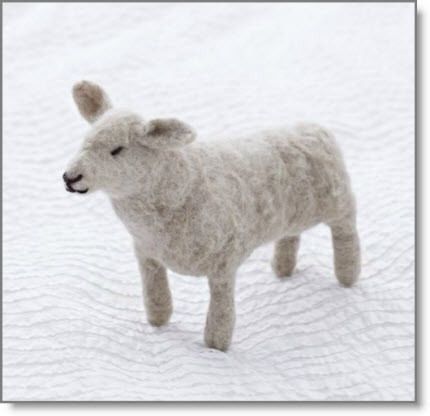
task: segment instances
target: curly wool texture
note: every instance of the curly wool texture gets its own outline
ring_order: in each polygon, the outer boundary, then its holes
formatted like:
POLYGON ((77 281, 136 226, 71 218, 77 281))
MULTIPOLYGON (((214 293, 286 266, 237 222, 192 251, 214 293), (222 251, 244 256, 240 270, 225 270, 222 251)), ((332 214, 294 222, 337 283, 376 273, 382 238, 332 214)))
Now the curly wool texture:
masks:
POLYGON ((211 296, 205 331, 205 342, 210 347, 226 350, 231 342, 234 325, 234 282, 236 270, 255 248, 265 243, 276 241, 272 267, 279 277, 290 276, 295 266, 302 231, 324 222, 332 229, 335 271, 339 283, 349 287, 357 280, 360 270, 360 251, 356 223, 355 201, 340 150, 330 132, 318 125, 303 123, 293 127, 261 132, 249 137, 208 143, 199 143, 192 128, 177 119, 158 119, 146 121, 132 112, 113 109, 106 93, 97 85, 83 81, 74 86, 73 95, 81 115, 93 125, 76 158, 70 163, 65 174, 69 190, 83 193, 101 189, 109 195, 115 211, 132 236, 142 277, 145 306, 149 322, 157 326, 167 323, 173 310, 166 268, 182 274, 208 277, 211 296), (114 156, 110 153, 119 147, 124 149, 114 156))

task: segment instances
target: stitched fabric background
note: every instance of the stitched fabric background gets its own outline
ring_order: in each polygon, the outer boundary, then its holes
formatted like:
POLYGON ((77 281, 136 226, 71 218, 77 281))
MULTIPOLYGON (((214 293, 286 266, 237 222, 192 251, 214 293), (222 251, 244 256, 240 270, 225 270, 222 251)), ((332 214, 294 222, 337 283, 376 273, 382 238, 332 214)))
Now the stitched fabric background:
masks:
POLYGON ((414 112, 413 4, 79 4, 21 4, 4 4, 3 77, 3 394, 4 400, 413 400, 414 394, 414 112), (82 78, 101 83, 117 105, 139 111, 146 117, 171 116, 183 119, 195 127, 202 141, 305 120, 315 121, 333 129, 343 150, 358 202, 358 225, 362 242, 363 272, 357 287, 342 289, 334 277, 329 229, 321 225, 303 235, 297 271, 292 278, 281 282, 271 272, 272 245, 259 248, 238 270, 236 292, 237 324, 231 349, 227 354, 204 348, 202 337, 208 300, 207 280, 169 274, 175 309, 169 326, 156 330, 147 324, 142 303, 140 279, 130 239, 104 195, 72 195, 64 191, 61 175, 88 128, 71 101, 71 85, 82 78))

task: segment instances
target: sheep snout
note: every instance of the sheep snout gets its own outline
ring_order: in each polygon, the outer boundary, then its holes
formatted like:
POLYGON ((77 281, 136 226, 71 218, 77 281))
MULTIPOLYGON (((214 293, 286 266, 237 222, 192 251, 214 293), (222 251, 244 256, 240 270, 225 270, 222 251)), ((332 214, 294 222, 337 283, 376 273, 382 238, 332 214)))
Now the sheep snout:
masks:
POLYGON ((82 193, 86 193, 88 190, 88 188, 81 190, 76 189, 72 187, 72 184, 75 183, 79 182, 83 177, 82 173, 73 178, 70 178, 67 174, 67 172, 66 171, 63 175, 63 179, 65 183, 66 187, 66 191, 74 193, 75 192, 82 193))

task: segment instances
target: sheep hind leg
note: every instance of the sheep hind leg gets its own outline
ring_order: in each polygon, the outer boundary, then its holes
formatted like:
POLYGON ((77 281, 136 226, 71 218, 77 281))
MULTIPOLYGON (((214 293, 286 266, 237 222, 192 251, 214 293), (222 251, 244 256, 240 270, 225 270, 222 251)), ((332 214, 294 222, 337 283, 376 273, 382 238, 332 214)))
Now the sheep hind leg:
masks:
POLYGON ((330 225, 331 229, 334 255, 334 259, 335 273, 338 280, 343 286, 348 287, 352 286, 357 280, 359 276, 361 268, 361 262, 359 236, 356 229, 355 218, 355 214, 353 217, 349 217, 338 222, 330 225))
POLYGON ((272 261, 272 268, 275 274, 280 278, 291 276, 294 270, 296 265, 298 249, 299 249, 300 238, 298 235, 293 237, 286 237, 281 239, 276 242, 275 246, 274 255, 272 261))

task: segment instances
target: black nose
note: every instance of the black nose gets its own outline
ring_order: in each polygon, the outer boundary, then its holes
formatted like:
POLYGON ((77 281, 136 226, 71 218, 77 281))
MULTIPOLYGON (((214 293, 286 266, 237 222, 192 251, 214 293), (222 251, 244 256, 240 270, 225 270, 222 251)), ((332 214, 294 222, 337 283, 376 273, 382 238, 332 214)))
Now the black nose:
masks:
POLYGON ((62 175, 64 182, 68 185, 74 183, 75 183, 81 180, 83 176, 80 174, 74 178, 70 178, 68 177, 66 172, 62 175))

